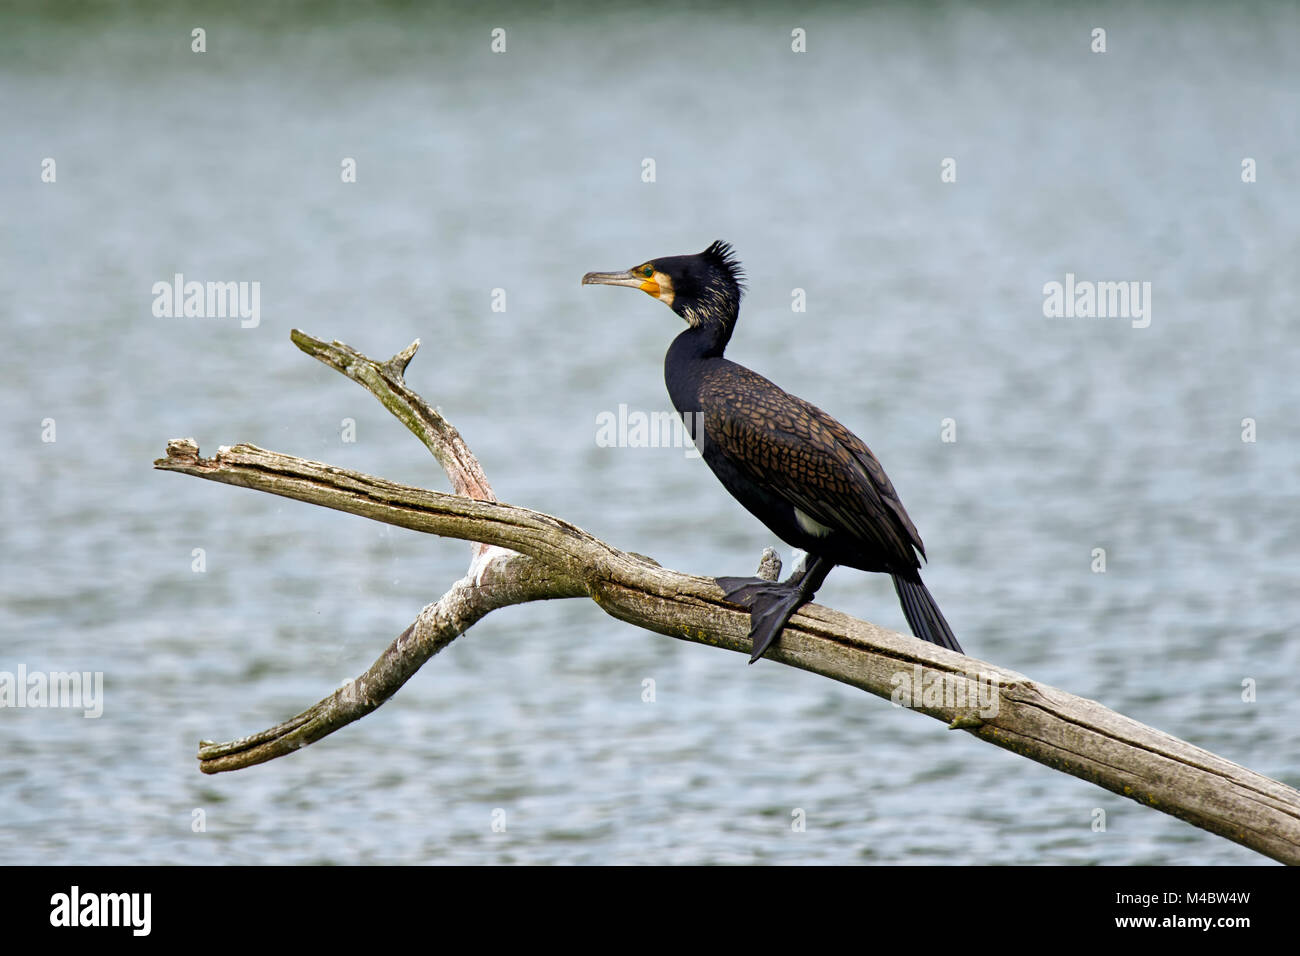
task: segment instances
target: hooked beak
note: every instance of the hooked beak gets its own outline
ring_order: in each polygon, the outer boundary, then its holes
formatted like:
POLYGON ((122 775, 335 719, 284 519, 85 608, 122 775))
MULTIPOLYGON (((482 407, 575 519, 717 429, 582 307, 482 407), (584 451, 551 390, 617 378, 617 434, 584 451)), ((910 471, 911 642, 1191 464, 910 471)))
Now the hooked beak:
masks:
POLYGON ((640 288, 645 284, 646 279, 635 276, 629 271, 621 272, 589 272, 582 277, 582 284, 599 284, 640 288))

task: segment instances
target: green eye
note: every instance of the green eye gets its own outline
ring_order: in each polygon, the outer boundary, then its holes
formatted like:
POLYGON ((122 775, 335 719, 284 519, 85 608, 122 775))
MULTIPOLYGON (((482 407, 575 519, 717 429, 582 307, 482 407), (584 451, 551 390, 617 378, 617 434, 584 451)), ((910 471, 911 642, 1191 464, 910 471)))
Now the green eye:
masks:
POLYGON ((641 272, 644 277, 648 278, 652 276, 654 271, 652 266, 648 265, 642 267, 641 272))

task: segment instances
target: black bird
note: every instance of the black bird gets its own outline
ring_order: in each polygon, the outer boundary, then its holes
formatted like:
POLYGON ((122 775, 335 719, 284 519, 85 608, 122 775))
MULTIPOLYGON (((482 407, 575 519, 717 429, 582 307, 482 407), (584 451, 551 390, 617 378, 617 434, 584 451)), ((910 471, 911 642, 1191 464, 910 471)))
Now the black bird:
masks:
POLYGON ((708 465, 730 493, 782 540, 808 553, 804 567, 779 584, 756 578, 717 578, 728 600, 751 610, 752 663, 760 658, 798 608, 811 599, 835 564, 891 575, 906 618, 915 636, 961 653, 960 646, 919 574, 918 552, 925 557, 922 541, 886 474, 868 447, 854 434, 822 410, 786 392, 759 374, 722 357, 737 321, 745 277, 730 245, 718 240, 699 254, 649 260, 625 272, 587 273, 581 283, 636 287, 668 305, 689 325, 672 343, 665 357, 665 380, 672 400, 708 465))

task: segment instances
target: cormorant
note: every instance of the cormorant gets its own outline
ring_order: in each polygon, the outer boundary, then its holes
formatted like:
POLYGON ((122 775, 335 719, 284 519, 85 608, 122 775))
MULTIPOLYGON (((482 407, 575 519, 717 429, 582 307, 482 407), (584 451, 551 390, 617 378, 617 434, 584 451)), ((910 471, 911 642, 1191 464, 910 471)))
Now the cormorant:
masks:
POLYGON ((685 320, 688 327, 674 339, 665 357, 665 379, 669 393, 707 464, 731 494, 783 541, 808 553, 803 567, 781 583, 754 578, 717 578, 728 600, 751 610, 752 663, 760 658, 798 608, 811 600, 835 564, 891 575, 907 620, 915 636, 961 653, 961 648, 920 575, 917 554, 926 555, 922 541, 879 462, 859 438, 821 409, 784 391, 764 377, 722 356, 736 325, 745 276, 730 244, 717 240, 700 254, 653 259, 624 272, 587 273, 581 283, 636 287, 664 303, 685 320))

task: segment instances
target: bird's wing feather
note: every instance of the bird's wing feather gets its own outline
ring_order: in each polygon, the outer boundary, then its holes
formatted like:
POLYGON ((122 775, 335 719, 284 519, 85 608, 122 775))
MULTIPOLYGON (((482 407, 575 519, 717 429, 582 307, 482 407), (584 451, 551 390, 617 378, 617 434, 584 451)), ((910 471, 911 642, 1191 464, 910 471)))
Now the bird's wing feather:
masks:
POLYGON ((857 436, 819 408, 784 391, 759 374, 730 363, 727 375, 711 375, 700 391, 706 441, 713 442, 744 475, 766 487, 819 523, 848 533, 882 552, 915 566, 913 546, 924 556, 923 544, 885 472, 867 446, 857 436))

